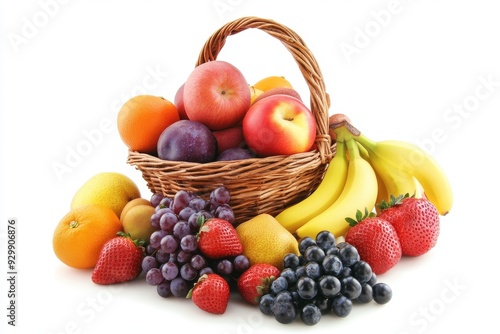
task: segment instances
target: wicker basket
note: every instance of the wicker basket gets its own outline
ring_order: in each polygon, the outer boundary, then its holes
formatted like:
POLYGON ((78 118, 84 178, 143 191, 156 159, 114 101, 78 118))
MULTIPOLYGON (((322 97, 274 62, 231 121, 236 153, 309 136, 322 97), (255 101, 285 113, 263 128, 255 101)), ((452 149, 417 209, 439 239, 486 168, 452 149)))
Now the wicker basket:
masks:
POLYGON ((228 188, 231 194, 231 203, 237 222, 243 222, 260 213, 275 215, 288 206, 304 198, 314 190, 322 179, 327 165, 335 152, 335 145, 331 145, 328 133, 328 120, 329 98, 326 92, 321 72, 314 57, 299 36, 292 30, 272 20, 255 17, 244 17, 226 24, 212 34, 203 47, 196 65, 215 60, 225 43, 227 37, 251 28, 257 28, 279 40, 289 51, 296 61, 308 85, 310 92, 310 108, 315 117, 317 124, 316 150, 288 156, 276 156, 243 160, 200 163, 168 161, 146 154, 130 150, 127 162, 142 172, 142 176, 147 182, 148 187, 153 193, 160 192, 167 196, 172 196, 179 190, 184 189, 193 191, 202 196, 206 196, 216 187, 222 185, 228 188))

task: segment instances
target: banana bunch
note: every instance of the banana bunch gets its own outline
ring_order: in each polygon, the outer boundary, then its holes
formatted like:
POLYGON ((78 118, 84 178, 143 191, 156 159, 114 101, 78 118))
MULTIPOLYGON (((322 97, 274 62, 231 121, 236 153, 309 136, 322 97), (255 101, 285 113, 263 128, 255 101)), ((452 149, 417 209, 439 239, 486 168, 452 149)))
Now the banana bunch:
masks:
POLYGON ((300 202, 284 210, 275 217, 286 229, 300 239, 308 236, 313 238, 321 231, 328 230, 337 237, 345 235, 350 227, 345 218, 349 217, 354 218, 357 211, 379 211, 377 204, 390 201, 391 197, 407 194, 417 197, 426 196, 436 207, 442 216, 450 211, 453 200, 450 184, 444 172, 434 159, 418 146, 401 141, 391 140, 376 142, 369 139, 346 120, 329 125, 336 137, 337 151, 326 170, 324 178, 312 194, 300 202))

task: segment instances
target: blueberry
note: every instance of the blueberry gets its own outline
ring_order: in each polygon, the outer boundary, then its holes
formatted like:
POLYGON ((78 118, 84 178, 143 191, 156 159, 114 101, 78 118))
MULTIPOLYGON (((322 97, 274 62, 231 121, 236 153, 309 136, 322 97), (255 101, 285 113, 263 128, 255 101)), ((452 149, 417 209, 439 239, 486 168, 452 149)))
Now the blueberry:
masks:
POLYGON ((270 292, 276 295, 281 292, 287 290, 288 286, 288 283, 285 277, 280 277, 282 276, 278 277, 274 280, 273 281, 270 286, 270 292))
POLYGON ((290 253, 286 255, 285 256, 283 260, 283 267, 286 268, 290 268, 294 269, 298 266, 300 265, 300 260, 298 255, 291 253, 290 253))
POLYGON ((338 256, 340 251, 341 250, 337 247, 332 247, 330 248, 325 251, 325 255, 336 255, 338 256))
POLYGON ((340 317, 347 317, 350 313, 352 309, 352 301, 346 297, 342 295, 338 295, 332 299, 332 310, 334 314, 340 317))
POLYGON ((310 246, 305 250, 304 255, 304 259, 307 261, 313 261, 318 263, 322 262, 325 256, 325 252, 318 246, 316 245, 312 245, 314 246, 310 246))
POLYGON ((352 271, 350 267, 344 266, 341 271, 337 276, 340 279, 342 279, 346 277, 350 277, 351 275, 351 271, 352 271))
POLYGON ((299 279, 297 283, 297 290, 298 294, 302 299, 309 300, 313 299, 317 294, 317 285, 314 279, 311 278, 307 276, 299 278, 299 279))
POLYGON ((323 314, 326 314, 330 312, 332 303, 332 298, 328 298, 321 296, 318 295, 314 300, 314 304, 318 307, 323 314))
POLYGON ((289 268, 286 268, 282 270, 280 274, 280 277, 284 277, 287 281, 289 287, 290 286, 294 285, 297 281, 298 278, 297 277, 296 273, 293 269, 289 268))
POLYGON ((359 303, 364 304, 371 302, 373 299, 373 295, 372 286, 371 286, 367 284, 364 284, 362 285, 361 294, 354 300, 359 303))
POLYGON ((373 272, 372 271, 372 275, 371 277, 367 283, 368 284, 372 286, 377 283, 377 277, 375 273, 373 272))
POLYGON ((355 263, 360 260, 360 257, 358 252, 356 248, 350 244, 346 244, 341 248, 339 252, 339 256, 344 266, 351 266, 355 263))
POLYGON ((371 279, 372 275, 372 269, 370 265, 366 262, 362 260, 361 260, 357 262, 350 268, 352 269, 351 274, 352 276, 358 280, 361 284, 365 284, 366 283, 371 279))
POLYGON ((310 237, 306 237, 300 240, 298 245, 300 254, 302 254, 303 255, 308 247, 315 245, 317 245, 315 241, 315 240, 310 237))
POLYGON ((383 283, 377 283, 372 287, 373 291, 373 298, 376 303, 380 304, 384 304, 388 302, 392 299, 392 290, 387 284, 383 283))
POLYGON ((297 277, 298 280, 301 276, 302 277, 306 276, 306 273, 305 266, 300 266, 295 269, 295 273, 297 277))
POLYGON ((272 315, 272 309, 275 299, 275 297, 271 294, 265 294, 260 298, 259 303, 259 308, 262 313, 266 315, 272 315))
POLYGON ((276 320, 281 323, 284 324, 288 324, 293 322, 297 317, 297 311, 294 304, 291 302, 281 301, 275 300, 274 305, 273 303, 272 311, 276 320))
POLYGON ((286 290, 279 293, 275 296, 275 302, 293 302, 294 300, 293 296, 291 291, 288 291, 286 290))
POLYGON ((325 298, 329 298, 333 297, 339 293, 341 289, 341 283, 339 279, 334 276, 329 275, 325 275, 320 278, 318 282, 319 289, 321 293, 325 298))
POLYGON ((305 265, 305 271, 307 276, 315 280, 316 280, 322 275, 322 271, 321 267, 318 263, 311 261, 305 265))
POLYGON ((361 289, 362 289, 361 285, 354 277, 350 276, 342 279, 341 284, 341 293, 346 297, 350 299, 356 299, 361 293, 361 289))
POLYGON ((321 320, 321 312, 319 308, 316 305, 312 304, 306 304, 302 309, 300 315, 300 317, 303 323, 310 326, 315 325, 321 320))
POLYGON ((322 266, 325 273, 331 275, 338 276, 342 272, 343 266, 342 262, 338 256, 330 254, 331 255, 326 255, 322 262, 322 266))
POLYGON ((330 232, 325 230, 318 233, 316 237, 316 242, 319 247, 326 252, 327 250, 336 246, 336 240, 334 235, 330 232))

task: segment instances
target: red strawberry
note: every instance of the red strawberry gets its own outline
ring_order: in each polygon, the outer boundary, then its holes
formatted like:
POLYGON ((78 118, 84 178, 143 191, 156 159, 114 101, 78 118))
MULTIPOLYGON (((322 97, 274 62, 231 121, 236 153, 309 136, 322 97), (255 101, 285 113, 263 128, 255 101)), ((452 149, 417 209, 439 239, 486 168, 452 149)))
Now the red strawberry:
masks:
POLYGON ((233 225, 229 222, 223 219, 217 218, 212 218, 204 222, 199 231, 198 236, 198 246, 201 252, 210 259, 216 259, 240 255, 242 252, 243 248, 237 232, 233 225))
POLYGON ((98 261, 92 272, 92 281, 97 284, 106 285, 130 281, 139 276, 142 271, 141 265, 144 255, 144 249, 141 242, 131 239, 129 235, 119 232, 119 236, 115 237, 104 244, 99 256, 98 261))
POLYGON ((403 255, 412 256, 418 256, 424 254, 436 245, 440 230, 440 219, 439 214, 436 208, 430 201, 425 198, 418 198, 406 196, 400 196, 391 199, 390 203, 382 203, 381 210, 379 217, 388 221, 394 226, 399 237, 402 248, 403 255))
POLYGON ((271 284, 280 274, 280 270, 271 264, 254 264, 249 268, 238 278, 237 285, 238 293, 248 302, 254 305, 257 305, 261 296, 267 293, 271 284))
POLYGON ((191 298, 195 305, 196 305, 201 309, 207 312, 215 314, 223 314, 226 310, 230 297, 230 288, 226 280, 217 274, 205 274, 200 277, 188 294, 187 298, 191 298))
POLYGON ((361 259, 365 261, 371 266, 372 270, 375 274, 381 274, 386 272, 398 263, 402 255, 402 251, 398 236, 394 227, 387 221, 379 217, 371 216, 366 213, 363 218, 358 210, 357 220, 347 218, 348 221, 352 227, 348 231, 345 237, 345 241, 353 246, 357 249, 361 259))

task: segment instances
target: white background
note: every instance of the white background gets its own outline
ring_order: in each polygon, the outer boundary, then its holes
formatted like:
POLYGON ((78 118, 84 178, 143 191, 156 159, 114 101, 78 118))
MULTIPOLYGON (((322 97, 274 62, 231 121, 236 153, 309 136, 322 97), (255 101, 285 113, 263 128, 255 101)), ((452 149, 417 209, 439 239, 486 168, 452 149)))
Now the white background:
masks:
MULTIPOLYGON (((172 331, 175 323, 183 330, 243 334, 342 331, 386 333, 434 333, 469 331, 494 323, 499 297, 495 270, 498 258, 497 189, 499 185, 496 135, 500 100, 499 7, 495 1, 432 1, 428 0, 324 1, 203 0, 189 1, 109 1, 30 0, 24 1, 1 1, 0 62, 1 205, 0 326, 2 333, 87 333, 172 331), (284 326, 233 296, 226 314, 217 317, 198 310, 190 301, 160 298, 142 279, 116 287, 95 286, 90 279, 91 272, 71 269, 58 261, 51 248, 52 231, 69 208, 71 198, 80 185, 96 173, 105 171, 122 172, 137 182, 145 198, 151 196, 139 172, 126 163, 127 149, 119 138, 115 122, 117 110, 129 97, 144 92, 173 100, 175 92, 193 68, 205 40, 224 23, 249 14, 273 19, 290 27, 302 37, 318 59, 332 104, 330 113, 346 113, 360 130, 373 140, 396 139, 417 143, 431 152, 447 172, 454 188, 455 204, 450 214, 443 219, 439 245, 421 258, 404 258, 394 269, 378 278, 393 287, 394 299, 386 305, 356 305, 347 319, 325 316, 317 326, 307 328, 299 322, 284 326), (7 326, 6 243, 7 220, 12 217, 18 218, 17 327, 7 326), (85 133, 101 131, 102 138, 62 174, 54 171, 54 165, 67 165, 68 153, 86 144, 85 133)), ((292 58, 279 42, 264 34, 249 32, 230 37, 219 58, 232 62, 241 69, 250 83, 269 75, 285 75, 305 97, 309 92, 292 58)))

